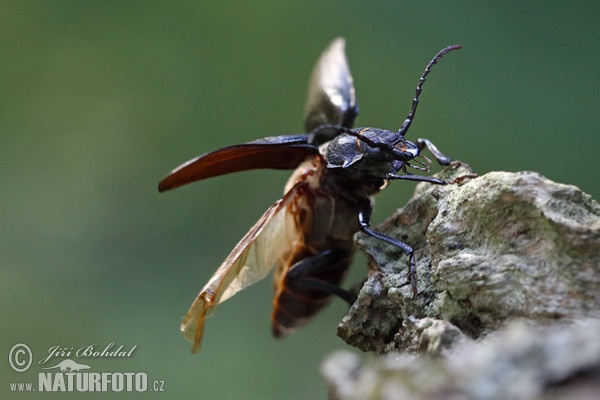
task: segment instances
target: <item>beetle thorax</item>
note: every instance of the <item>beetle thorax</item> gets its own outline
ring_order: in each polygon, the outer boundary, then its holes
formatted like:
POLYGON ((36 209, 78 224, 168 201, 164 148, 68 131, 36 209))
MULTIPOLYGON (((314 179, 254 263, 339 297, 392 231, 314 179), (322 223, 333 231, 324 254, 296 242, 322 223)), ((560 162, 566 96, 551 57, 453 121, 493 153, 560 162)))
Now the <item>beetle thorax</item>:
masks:
POLYGON ((405 167, 403 166, 419 154, 419 149, 415 144, 407 140, 398 132, 373 128, 359 128, 349 132, 341 134, 330 141, 322 151, 327 161, 327 175, 331 175, 340 186, 346 186, 344 181, 348 180, 348 185, 352 185, 354 190, 363 190, 368 196, 379 191, 388 174, 393 174, 405 167))

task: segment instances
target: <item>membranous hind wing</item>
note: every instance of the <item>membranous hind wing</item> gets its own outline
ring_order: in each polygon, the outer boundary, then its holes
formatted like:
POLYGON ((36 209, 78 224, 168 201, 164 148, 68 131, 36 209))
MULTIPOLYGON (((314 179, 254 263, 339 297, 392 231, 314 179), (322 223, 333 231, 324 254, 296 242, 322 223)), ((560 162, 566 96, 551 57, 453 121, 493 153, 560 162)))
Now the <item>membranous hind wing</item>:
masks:
POLYGON ((352 77, 344 51, 346 41, 342 38, 336 38, 322 54, 314 68, 310 79, 305 110, 305 126, 306 132, 310 132, 319 126, 328 125, 340 126, 351 128, 358 113, 358 106, 356 102, 355 90, 352 77))
POLYGON ((318 148, 307 143, 307 134, 287 135, 269 137, 243 144, 226 147, 200 156, 188 161, 171 171, 159 184, 159 192, 170 190, 189 183, 234 172, 256 169, 268 168, 273 169, 294 169, 307 157, 318 153, 318 148))
POLYGON ((181 333, 187 339, 193 342, 193 353, 198 351, 202 340, 205 318, 213 314, 217 305, 231 297, 241 290, 264 278, 275 266, 284 262, 289 251, 300 238, 301 233, 294 222, 288 206, 297 201, 301 191, 298 189, 306 183, 299 182, 286 193, 283 198, 272 205, 236 246, 202 289, 190 308, 181 325, 181 333))

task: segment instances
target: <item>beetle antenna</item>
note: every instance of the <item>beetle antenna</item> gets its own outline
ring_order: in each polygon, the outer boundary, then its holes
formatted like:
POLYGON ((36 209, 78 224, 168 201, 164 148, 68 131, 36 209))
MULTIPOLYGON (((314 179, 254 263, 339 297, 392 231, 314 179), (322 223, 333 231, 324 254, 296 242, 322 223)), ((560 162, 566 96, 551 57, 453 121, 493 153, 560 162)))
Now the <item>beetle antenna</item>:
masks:
POLYGON ((454 50, 460 49, 462 45, 451 45, 439 51, 427 65, 420 78, 416 88, 416 93, 412 103, 412 106, 410 111, 404 122, 400 128, 398 132, 403 136, 405 135, 409 128, 414 118, 418 104, 419 100, 418 100, 426 77, 429 73, 433 65, 437 63, 440 58, 447 53, 454 50))

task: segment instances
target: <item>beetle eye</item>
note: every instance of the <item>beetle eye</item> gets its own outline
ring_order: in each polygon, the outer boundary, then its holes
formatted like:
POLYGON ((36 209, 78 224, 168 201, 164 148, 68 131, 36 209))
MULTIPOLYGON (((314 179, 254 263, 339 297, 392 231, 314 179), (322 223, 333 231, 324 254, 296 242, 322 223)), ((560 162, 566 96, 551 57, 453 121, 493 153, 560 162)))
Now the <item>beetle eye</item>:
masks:
POLYGON ((415 157, 419 155, 419 150, 417 146, 413 143, 407 140, 401 140, 394 144, 393 153, 396 155, 393 157, 399 160, 406 161, 415 157))
POLYGON ((407 146, 402 142, 398 142, 394 147, 398 150, 402 152, 406 152, 407 148, 407 146))

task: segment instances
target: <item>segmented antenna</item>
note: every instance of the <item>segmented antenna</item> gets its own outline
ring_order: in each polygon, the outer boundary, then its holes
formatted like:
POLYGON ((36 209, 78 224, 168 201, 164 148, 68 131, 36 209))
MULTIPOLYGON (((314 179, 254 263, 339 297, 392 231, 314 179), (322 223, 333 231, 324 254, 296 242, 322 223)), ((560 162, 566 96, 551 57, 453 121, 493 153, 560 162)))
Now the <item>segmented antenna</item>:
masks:
POLYGON ((422 89, 426 77, 429 73, 433 65, 437 63, 440 58, 447 53, 454 50, 460 49, 462 45, 452 45, 443 49, 437 53, 434 57, 427 65, 420 78, 416 88, 416 93, 412 105, 411 109, 408 115, 400 128, 398 132, 404 136, 408 130, 414 118, 418 104, 418 99, 422 89))

